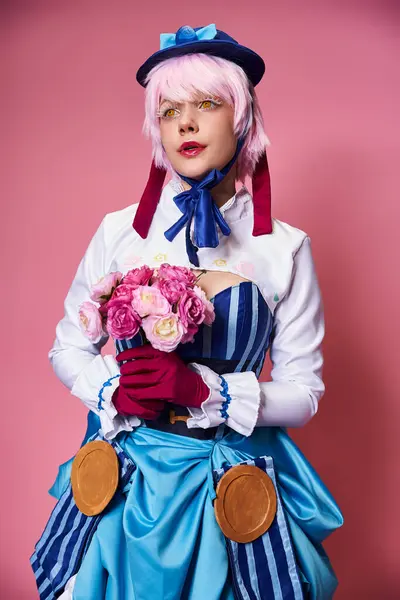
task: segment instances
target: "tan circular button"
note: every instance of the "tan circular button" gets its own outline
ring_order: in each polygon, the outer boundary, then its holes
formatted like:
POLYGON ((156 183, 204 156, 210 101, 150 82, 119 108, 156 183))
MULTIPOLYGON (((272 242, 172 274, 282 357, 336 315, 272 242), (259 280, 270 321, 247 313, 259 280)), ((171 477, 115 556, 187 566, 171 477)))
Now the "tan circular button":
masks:
POLYGON ((277 500, 275 488, 272 480, 265 472, 256 466, 248 465, 239 465, 232 468, 223 475, 218 484, 216 490, 217 497, 214 502, 216 519, 222 531, 227 538, 240 543, 252 542, 267 531, 272 523, 276 513, 277 500))
POLYGON ((71 481, 74 500, 79 510, 84 514, 90 516, 100 514, 112 499, 118 486, 119 472, 118 458, 112 446, 108 443, 104 441, 92 441, 83 446, 76 455, 72 464, 71 481))

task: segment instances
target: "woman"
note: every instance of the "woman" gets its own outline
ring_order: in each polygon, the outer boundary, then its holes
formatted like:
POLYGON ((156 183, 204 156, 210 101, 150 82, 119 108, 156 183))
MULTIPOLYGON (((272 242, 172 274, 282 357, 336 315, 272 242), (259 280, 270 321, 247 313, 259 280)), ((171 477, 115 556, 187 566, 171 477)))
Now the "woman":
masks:
POLYGON ((108 507, 95 517, 85 517, 75 508, 69 483, 70 463, 63 465, 53 491, 60 499, 32 558, 41 598, 85 599, 140 600, 188 598, 192 600, 291 598, 330 599, 338 583, 320 542, 342 523, 342 514, 321 481, 284 429, 303 425, 313 417, 323 392, 321 344, 324 332, 322 305, 308 237, 304 232, 271 217, 269 176, 265 153, 266 137, 254 88, 263 76, 265 63, 257 55, 211 25, 201 28, 182 27, 174 34, 161 35, 161 49, 144 62, 136 77, 146 91, 145 131, 152 139, 154 160, 147 186, 140 203, 106 215, 89 245, 65 301, 65 316, 57 326, 55 342, 49 356, 58 378, 91 409, 86 440, 107 439, 120 457, 120 486, 108 507), (201 326, 192 343, 181 344, 175 352, 165 353, 143 344, 139 335, 128 341, 116 341, 117 358, 99 353, 108 336, 93 345, 83 334, 79 322, 79 306, 89 298, 91 286, 108 272, 158 268, 164 262, 174 274, 174 266, 189 267, 215 308, 215 319, 211 327, 201 326), (255 466, 269 474, 277 493, 277 514, 269 530, 250 542, 235 543, 219 527, 213 508, 218 480, 240 464, 255 466), (272 382, 257 381, 268 349, 273 363, 272 382), (253 176, 253 197, 244 186, 236 192, 235 182, 253 176), (162 190, 166 170, 173 178, 162 190))

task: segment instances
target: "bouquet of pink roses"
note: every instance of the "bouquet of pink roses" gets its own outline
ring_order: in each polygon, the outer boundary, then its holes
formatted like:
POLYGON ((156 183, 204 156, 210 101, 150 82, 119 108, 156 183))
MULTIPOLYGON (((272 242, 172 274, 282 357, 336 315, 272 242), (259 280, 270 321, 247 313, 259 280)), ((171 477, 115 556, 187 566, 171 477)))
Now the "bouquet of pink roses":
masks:
POLYGON ((174 351, 180 343, 192 342, 201 324, 211 325, 215 318, 214 306, 207 298, 205 292, 196 284, 197 278, 189 268, 174 266, 164 263, 156 270, 145 266, 128 271, 124 277, 119 271, 109 273, 92 287, 90 298, 93 302, 86 301, 79 307, 79 319, 82 330, 93 343, 97 343, 103 335, 109 335, 118 340, 130 339, 139 333, 156 349, 167 352, 174 351))

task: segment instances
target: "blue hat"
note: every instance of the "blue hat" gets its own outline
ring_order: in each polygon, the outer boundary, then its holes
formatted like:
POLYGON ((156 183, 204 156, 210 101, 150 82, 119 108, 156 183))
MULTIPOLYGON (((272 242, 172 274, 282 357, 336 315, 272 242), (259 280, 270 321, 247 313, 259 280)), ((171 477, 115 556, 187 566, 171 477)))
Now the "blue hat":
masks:
POLYGON ((181 26, 175 34, 160 34, 160 50, 151 55, 139 69, 136 75, 137 80, 144 88, 146 78, 151 69, 161 62, 172 57, 195 53, 204 53, 227 59, 239 65, 245 72, 251 82, 255 86, 260 82, 265 71, 265 64, 262 58, 255 52, 239 43, 225 32, 217 30, 215 24, 211 24, 205 27, 192 28, 188 26, 181 26))

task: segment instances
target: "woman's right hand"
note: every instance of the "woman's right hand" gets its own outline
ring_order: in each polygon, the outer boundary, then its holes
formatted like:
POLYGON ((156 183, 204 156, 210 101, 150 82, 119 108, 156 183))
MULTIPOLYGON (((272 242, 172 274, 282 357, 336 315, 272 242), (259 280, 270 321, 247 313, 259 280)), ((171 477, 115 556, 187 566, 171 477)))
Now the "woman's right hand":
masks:
POLYGON ((132 391, 120 384, 115 390, 112 397, 112 401, 118 413, 124 416, 136 416, 142 419, 154 420, 158 418, 161 412, 164 410, 165 404, 164 400, 141 400, 140 403, 132 396, 132 391))

